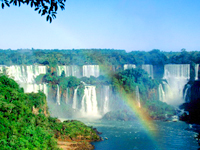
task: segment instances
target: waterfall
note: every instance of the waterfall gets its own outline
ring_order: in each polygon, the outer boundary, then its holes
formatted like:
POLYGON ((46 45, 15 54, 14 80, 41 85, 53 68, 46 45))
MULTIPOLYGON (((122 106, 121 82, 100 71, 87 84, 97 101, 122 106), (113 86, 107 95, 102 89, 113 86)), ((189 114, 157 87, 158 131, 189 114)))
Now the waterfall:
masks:
POLYGON ((46 74, 46 66, 33 65, 25 66, 13 65, 11 66, 6 66, 5 69, 6 69, 6 73, 11 77, 17 82, 20 84, 21 83, 35 83, 35 79, 38 75, 42 74, 46 74))
POLYGON ((83 65, 83 75, 84 77, 88 77, 92 76, 97 77, 99 76, 99 65, 83 65))
POLYGON ((59 106, 60 104, 60 94, 59 85, 57 85, 57 91, 56 102, 59 106))
POLYGON ((43 90, 42 90, 46 96, 46 100, 48 101, 48 84, 43 84, 43 90))
POLYGON ((57 76, 61 76, 61 75, 64 70, 65 74, 66 77, 66 66, 57 66, 57 76))
POLYGON ((72 107, 73 109, 77 109, 78 107, 77 108, 78 103, 77 96, 77 91, 79 87, 78 85, 77 87, 74 91, 73 102, 72 107))
POLYGON ((129 69, 136 68, 136 65, 132 64, 124 64, 124 70, 129 69))
POLYGON ((75 65, 72 65, 68 66, 57 66, 57 75, 60 76, 61 76, 61 75, 64 70, 65 74, 65 77, 74 76, 78 78, 82 77, 81 76, 81 70, 79 66, 75 65))
POLYGON ((4 67, 3 65, 0 65, 0 73, 3 73, 4 67))
POLYGON ((96 87, 94 86, 85 86, 84 92, 84 96, 83 96, 81 104, 82 104, 81 109, 81 110, 83 117, 93 117, 97 118, 100 117, 98 109, 98 106, 96 94, 96 87))
POLYGON ((6 66, 6 73, 9 77, 13 78, 16 82, 21 83, 27 82, 26 81, 26 76, 24 71, 24 69, 25 71, 24 66, 20 66, 14 65, 16 66, 13 65, 11 66, 6 66))
POLYGON ((183 99, 183 89, 188 80, 189 80, 190 76, 190 65, 188 64, 169 64, 164 66, 164 77, 162 78, 166 79, 169 86, 171 90, 165 91, 166 98, 165 99, 166 103, 173 105, 179 105, 184 102, 183 99))
POLYGON ((36 65, 31 65, 25 66, 14 65, 10 66, 4 66, 3 69, 5 68, 6 72, 7 73, 9 77, 13 78, 20 86, 20 87, 24 88, 24 92, 26 93, 30 93, 32 92, 37 93, 39 90, 44 92, 47 98, 48 96, 48 91, 47 84, 41 84, 37 85, 35 82, 35 78, 39 75, 42 74, 46 74, 47 67, 46 66, 36 65))
POLYGON ((36 65, 35 66, 35 75, 38 76, 40 74, 46 74, 47 72, 47 67, 46 66, 36 65))
POLYGON ((41 91, 43 91, 43 92, 46 96, 47 98, 48 96, 48 85, 47 84, 43 84, 29 83, 22 83, 21 85, 24 89, 25 94, 26 93, 29 93, 33 92, 34 93, 38 93, 39 89, 41 91))
POLYGON ((23 78, 25 78, 27 83, 33 83, 34 82, 34 78, 33 67, 31 64, 30 66, 26 66, 27 72, 27 76, 23 78))
POLYGON ((183 91, 183 98, 184 102, 189 102, 190 100, 190 95, 189 97, 191 90, 191 85, 190 84, 186 84, 186 86, 184 90, 183 91))
POLYGON ((103 105, 103 112, 105 115, 108 111, 109 113, 109 95, 110 97, 109 89, 110 91, 109 86, 103 86, 104 91, 102 96, 104 97, 103 102, 104 102, 103 105))
POLYGON ((199 68, 199 64, 196 64, 195 67, 195 80, 198 80, 198 74, 199 68))
POLYGON ((136 87, 136 92, 135 90, 136 94, 136 100, 138 104, 139 109, 141 107, 140 100, 139 89, 137 85, 136 87))
POLYGON ((142 65, 142 69, 146 71, 153 80, 154 75, 153 74, 153 66, 151 65, 145 64, 147 65, 142 65))
POLYGON ((159 84, 158 91, 159 96, 159 100, 164 102, 165 100, 165 92, 164 92, 162 84, 159 84))
POLYGON ((75 65, 69 67, 72 67, 68 69, 72 69, 69 71, 71 72, 71 76, 74 76, 78 78, 83 77, 81 75, 81 71, 79 66, 75 65))

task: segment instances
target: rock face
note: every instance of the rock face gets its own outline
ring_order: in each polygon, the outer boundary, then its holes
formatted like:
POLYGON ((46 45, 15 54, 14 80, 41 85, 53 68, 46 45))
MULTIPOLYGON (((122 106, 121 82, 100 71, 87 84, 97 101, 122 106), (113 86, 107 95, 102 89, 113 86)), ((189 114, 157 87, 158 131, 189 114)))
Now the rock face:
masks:
POLYGON ((32 113, 36 115, 40 114, 39 113, 39 108, 35 108, 33 105, 32 109, 32 113))

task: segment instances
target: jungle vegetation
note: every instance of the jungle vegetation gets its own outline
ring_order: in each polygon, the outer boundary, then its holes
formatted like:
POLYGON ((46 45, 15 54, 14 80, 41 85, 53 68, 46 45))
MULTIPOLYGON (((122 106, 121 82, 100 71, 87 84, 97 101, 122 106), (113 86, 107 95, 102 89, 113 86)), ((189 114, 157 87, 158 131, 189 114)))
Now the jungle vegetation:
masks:
POLYGON ((107 65, 113 65, 134 64, 139 65, 144 64, 161 65, 173 63, 174 64, 189 64, 193 63, 200 64, 200 51, 194 51, 188 52, 184 49, 179 52, 162 52, 161 50, 155 49, 148 51, 137 51, 127 52, 124 50, 102 49, 83 49, 61 50, 55 49, 51 50, 45 49, 46 50, 38 49, 26 49, 10 50, 12 49, 4 50, 0 49, 0 65, 27 65, 36 64, 56 66, 57 65, 80 65, 95 64, 102 65, 100 64, 107 65))
POLYGON ((63 140, 67 139, 74 140, 78 137, 81 137, 81 140, 88 140, 93 141, 100 140, 100 138, 93 129, 92 127, 88 127, 82 123, 78 121, 66 121, 62 123, 57 119, 49 116, 46 99, 46 96, 42 92, 36 93, 32 93, 26 94, 13 79, 11 79, 4 75, 1 75, 0 78, 0 136, 0 149, 8 150, 13 149, 58 149, 57 144, 57 139, 63 140))

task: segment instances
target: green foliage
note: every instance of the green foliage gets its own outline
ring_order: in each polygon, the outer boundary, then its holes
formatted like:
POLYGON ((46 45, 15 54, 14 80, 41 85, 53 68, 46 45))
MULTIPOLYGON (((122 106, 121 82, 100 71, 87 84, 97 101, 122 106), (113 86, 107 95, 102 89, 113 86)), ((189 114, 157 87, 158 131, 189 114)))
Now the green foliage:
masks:
POLYGON ((42 83, 43 79, 45 75, 43 74, 38 75, 35 79, 36 83, 38 84, 42 83))
POLYGON ((62 123, 55 121, 57 120, 53 118, 49 118, 50 120, 50 127, 56 134, 57 138, 65 139, 68 138, 73 139, 79 136, 83 140, 88 140, 99 141, 100 139, 100 138, 93 129, 92 127, 89 127, 82 123, 82 122, 74 120, 70 121, 65 121, 62 123))
POLYGON ((44 94, 40 92, 36 93, 25 94, 23 91, 15 81, 3 75, 4 76, 0 76, 0 137, 0 149, 4 150, 17 149, 50 149, 54 150, 58 149, 57 144, 55 137, 56 133, 60 133, 66 137, 87 136, 85 139, 95 140, 99 139, 98 135, 93 131, 91 127, 87 127, 82 123, 76 121, 73 125, 66 123, 58 123, 55 118, 44 116, 48 114, 46 102, 44 94), (39 111, 36 113, 32 112, 34 111, 33 106, 35 107, 35 111, 39 111), (63 131, 61 127, 65 127, 63 131))
POLYGON ((34 106, 34 107, 42 109, 44 106, 48 106, 46 104, 46 98, 45 94, 39 91, 37 94, 33 93, 27 93, 29 106, 34 106))
POLYGON ((0 64, 5 65, 24 65, 37 64, 48 65, 52 67, 56 67, 56 65, 80 65, 95 64, 102 65, 105 67, 101 67, 101 70, 106 71, 113 70, 109 67, 112 65, 120 66, 126 64, 134 64, 139 65, 146 64, 150 64, 159 66, 163 66, 165 64, 190 64, 193 62, 197 64, 200 63, 200 52, 198 51, 187 52, 186 50, 179 52, 163 52, 159 50, 155 49, 148 52, 144 51, 134 51, 127 53, 123 50, 98 49, 88 49, 66 50, 56 50, 58 49, 51 50, 31 49, 33 50, 28 49, 16 50, 14 51, 9 49, 7 50, 0 50, 0 64))
POLYGON ((145 112, 149 114, 151 118, 156 119, 166 119, 166 114, 169 117, 174 115, 176 114, 175 109, 171 106, 165 103, 160 101, 153 100, 151 101, 146 101, 146 103, 144 105, 145 108, 147 108, 147 112, 145 112))
POLYGON ((20 89, 18 85, 14 80, 10 79, 5 76, 0 76, 0 134, 0 149, 52 149, 56 149, 56 142, 51 131, 50 131, 45 127, 40 126, 41 124, 37 122, 44 122, 46 118, 42 114, 37 116, 32 113, 32 109, 33 105, 41 107, 43 102, 44 104, 45 97, 43 93, 36 94, 32 93, 28 95, 23 93, 23 90, 20 89), (37 103, 36 100, 40 100, 37 103))
POLYGON ((124 71, 118 73, 114 75, 113 79, 113 84, 115 88, 115 89, 119 91, 121 88, 125 90, 127 94, 135 92, 136 88, 136 86, 138 86, 140 90, 141 95, 148 95, 149 88, 150 89, 157 88, 159 84, 159 81, 152 79, 149 76, 144 70, 139 68, 134 68, 136 69, 128 69, 124 71))
POLYGON ((136 117, 131 111, 123 110, 119 110, 115 111, 111 111, 105 114, 102 119, 105 120, 115 120, 126 121, 135 120, 136 118, 136 117))
POLYGON ((80 86, 80 80, 77 78, 73 76, 68 76, 70 77, 60 77, 59 81, 59 85, 64 89, 66 89, 68 87, 69 88, 73 88, 71 87, 76 88, 79 84, 80 86))

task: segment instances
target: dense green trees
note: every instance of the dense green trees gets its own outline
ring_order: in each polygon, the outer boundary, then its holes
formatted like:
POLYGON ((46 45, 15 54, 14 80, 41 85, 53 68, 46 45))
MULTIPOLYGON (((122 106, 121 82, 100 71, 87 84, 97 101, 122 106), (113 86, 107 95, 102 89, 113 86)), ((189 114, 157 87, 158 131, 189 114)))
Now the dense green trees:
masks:
POLYGON ((57 149, 57 143, 55 138, 68 138, 72 140, 72 141, 80 136, 83 138, 80 140, 100 140, 99 136, 96 133, 91 127, 87 127, 82 123, 77 121, 73 122, 69 121, 63 123, 59 122, 56 118, 52 118, 48 116, 47 104, 46 103, 46 98, 44 94, 40 92, 36 93, 25 94, 23 91, 15 81, 1 74, 0 79, 0 140, 0 149, 4 150, 17 149, 57 149))
POLYGON ((38 50, 40 49, 34 50, 24 49, 22 50, 0 50, 0 63, 3 65, 28 65, 37 63, 38 64, 49 65, 54 67, 57 65, 79 65, 96 64, 100 65, 104 64, 104 66, 109 65, 113 65, 134 64, 139 65, 144 64, 161 65, 173 63, 177 64, 200 63, 200 51, 187 52, 186 50, 179 52, 163 52, 159 50, 155 49, 151 51, 147 52, 143 51, 134 51, 127 53, 125 51, 121 50, 97 49, 88 49, 66 50, 38 50))
POLYGON ((28 95, 23 93, 23 90, 19 88, 18 84, 14 80, 10 79, 5 76, 0 76, 0 122, 1 120, 0 127, 0 149, 32 149, 37 148, 48 149, 52 149, 50 148, 56 149, 56 142, 51 131, 49 133, 47 128, 42 127, 39 122, 44 122, 44 114, 41 107, 45 107, 44 103, 45 95, 41 93, 28 95), (40 110, 41 114, 37 116, 32 113, 32 108, 34 105, 40 110))

